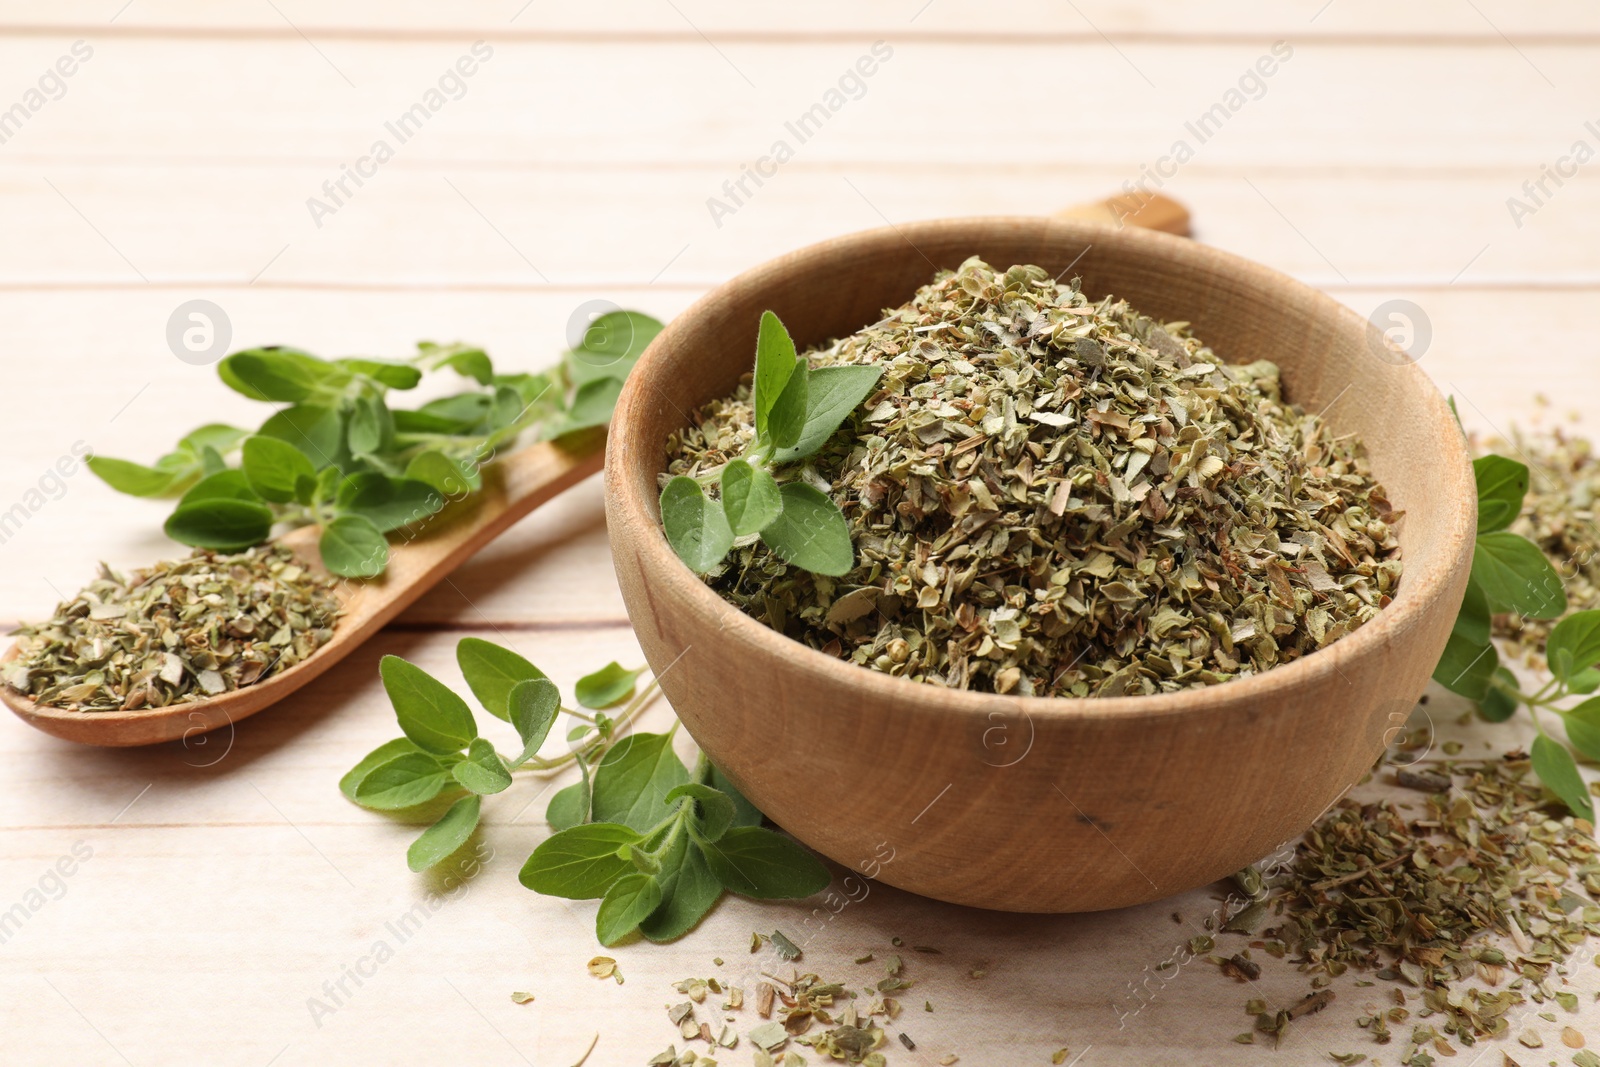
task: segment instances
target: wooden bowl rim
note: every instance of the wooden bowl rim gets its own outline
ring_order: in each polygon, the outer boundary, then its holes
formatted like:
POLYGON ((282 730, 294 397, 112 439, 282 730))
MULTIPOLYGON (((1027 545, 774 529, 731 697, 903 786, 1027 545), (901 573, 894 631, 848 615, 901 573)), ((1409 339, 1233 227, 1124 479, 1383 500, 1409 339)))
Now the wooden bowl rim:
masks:
POLYGON ((606 491, 613 513, 607 517, 615 552, 629 535, 640 556, 641 578, 675 608, 713 619, 729 640, 800 671, 854 689, 866 701, 924 712, 979 716, 1016 710, 1061 721, 1093 721, 1108 717, 1160 720, 1231 706, 1258 705, 1323 686, 1345 686, 1343 670, 1357 669, 1391 639, 1406 632, 1420 614, 1434 610, 1454 568, 1470 564, 1470 548, 1476 529, 1476 494, 1465 437, 1434 382, 1413 363, 1389 370, 1404 376, 1404 388, 1419 391, 1436 440, 1457 442, 1456 462, 1443 462, 1439 478, 1450 513, 1445 516, 1445 537, 1455 542, 1455 551, 1439 552, 1431 568, 1405 572, 1395 598, 1376 618, 1326 647, 1266 672, 1208 687, 1151 695, 1111 697, 1021 696, 945 688, 879 672, 827 654, 777 632, 721 598, 677 558, 661 530, 654 496, 644 499, 618 467, 657 451, 663 462, 651 465, 650 484, 665 466, 662 442, 643 442, 635 409, 646 402, 640 383, 652 363, 665 360, 667 348, 731 288, 756 289, 777 281, 793 284, 788 275, 798 265, 818 266, 831 257, 848 257, 861 247, 900 242, 915 250, 918 235, 947 237, 962 230, 1033 226, 1098 243, 1124 243, 1137 255, 1195 265, 1202 259, 1227 268, 1252 288, 1298 295, 1324 307, 1338 326, 1366 332, 1372 324, 1334 298, 1285 274, 1235 254, 1161 232, 1105 226, 1052 217, 1002 215, 933 219, 854 232, 808 245, 755 266, 714 288, 673 319, 641 356, 618 400, 607 445, 606 491))

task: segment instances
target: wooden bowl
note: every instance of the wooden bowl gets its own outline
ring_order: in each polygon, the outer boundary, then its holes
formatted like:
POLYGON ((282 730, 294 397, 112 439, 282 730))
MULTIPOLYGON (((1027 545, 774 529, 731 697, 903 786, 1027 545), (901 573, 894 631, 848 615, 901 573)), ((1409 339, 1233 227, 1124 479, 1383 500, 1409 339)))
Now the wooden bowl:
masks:
POLYGON ((679 717, 717 766, 776 823, 834 861, 909 891, 960 904, 1027 912, 1097 911, 1165 897, 1226 876, 1291 841, 1366 771, 1408 717, 1443 649, 1465 589, 1475 531, 1475 489, 1465 442, 1444 400, 1421 370, 1398 359, 1366 320, 1322 293, 1247 260, 1169 235, 1039 218, 1001 217, 926 222, 839 237, 778 258, 726 282, 675 319, 646 351, 622 393, 607 448, 607 518, 618 577, 638 639, 679 717), (1091 298, 1114 293, 1155 318, 1192 321, 1196 333, 1228 362, 1277 361, 1288 398, 1364 440, 1373 472, 1405 515, 1397 528, 1405 571, 1394 600, 1375 620, 1321 651, 1255 677, 1180 693, 1105 699, 1018 698, 938 688, 854 666, 783 636, 727 604, 676 558, 659 528, 657 504, 666 438, 700 405, 731 390, 752 364, 760 312, 774 309, 803 347, 853 332, 973 253, 1000 269, 1019 262, 1080 273, 1091 298))

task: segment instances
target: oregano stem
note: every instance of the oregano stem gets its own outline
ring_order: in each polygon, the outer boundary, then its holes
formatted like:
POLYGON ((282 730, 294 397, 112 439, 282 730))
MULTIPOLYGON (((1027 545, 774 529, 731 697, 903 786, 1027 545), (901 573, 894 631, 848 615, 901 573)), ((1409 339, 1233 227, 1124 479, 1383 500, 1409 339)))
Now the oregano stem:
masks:
POLYGON ((548 760, 539 759, 531 760, 518 769, 532 771, 539 775, 555 772, 573 764, 581 754, 586 758, 593 752, 595 757, 589 761, 591 765, 597 765, 620 738, 621 731, 637 717, 653 699, 659 689, 653 677, 648 684, 629 702, 614 720, 609 741, 599 737, 592 738, 577 749, 564 755, 548 760))

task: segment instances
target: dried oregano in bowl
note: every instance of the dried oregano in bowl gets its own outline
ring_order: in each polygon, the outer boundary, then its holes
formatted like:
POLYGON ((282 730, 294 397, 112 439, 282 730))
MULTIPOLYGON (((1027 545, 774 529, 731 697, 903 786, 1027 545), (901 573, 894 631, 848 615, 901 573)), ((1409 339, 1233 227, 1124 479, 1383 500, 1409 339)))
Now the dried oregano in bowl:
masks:
MULTIPOLYGON (((863 365, 882 368, 875 389, 819 451, 775 470, 779 483, 811 485, 840 506, 856 553, 850 570, 834 578, 791 564, 755 535, 706 572, 709 585, 747 613, 795 639, 866 667, 936 685, 1023 695, 1120 696, 1179 690, 1256 674, 1321 648, 1372 619, 1392 598, 1401 574, 1394 511, 1364 465, 1359 444, 1283 398, 1275 364, 1226 365, 1181 323, 1158 324, 1111 296, 1096 302, 1034 265, 997 271, 973 257, 955 271, 942 271, 908 303, 852 335, 803 356, 810 368, 863 365)), ((756 450, 756 422, 748 379, 734 394, 706 405, 668 444, 668 473, 702 481, 756 450)))

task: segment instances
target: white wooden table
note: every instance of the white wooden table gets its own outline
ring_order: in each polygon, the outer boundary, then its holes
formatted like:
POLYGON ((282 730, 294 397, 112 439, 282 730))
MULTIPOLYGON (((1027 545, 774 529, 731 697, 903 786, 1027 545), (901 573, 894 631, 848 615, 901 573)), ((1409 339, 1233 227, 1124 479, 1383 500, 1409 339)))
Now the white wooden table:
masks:
MULTIPOLYGON (((934 215, 1047 212, 1154 174, 1195 212, 1197 237, 1295 274, 1368 315, 1387 300, 1408 300, 1430 324, 1413 349, 1475 430, 1600 414, 1594 298, 1600 283, 1600 166, 1563 163, 1578 141, 1600 149, 1600 11, 1573 0, 1529 6, 1502 0, 963 3, 953 0, 758 6, 723 0, 619 0, 614 4, 92 0, 45 5, 0 1, 0 326, 6 407, 0 486, 0 620, 37 618, 90 577, 97 559, 128 567, 170 554, 159 506, 117 496, 86 473, 47 475, 74 446, 149 461, 194 423, 261 416, 167 347, 167 318, 185 300, 213 300, 230 319, 233 346, 287 342, 326 354, 403 355, 417 339, 479 341, 506 366, 532 369, 555 359, 573 311, 595 298, 669 317, 712 285, 772 255, 841 232, 934 215), (787 129, 880 42, 878 61, 803 144, 787 129), (436 109, 402 142, 388 129, 480 42, 471 77, 446 81, 436 109), (724 188, 782 138, 794 154, 735 202, 724 188), (1282 40, 1270 78, 1240 80, 1282 40), (345 166, 367 175, 332 198, 345 166), (393 158, 363 163, 383 138, 393 158)), ((680 943, 617 949, 626 985, 590 979, 593 906, 535 897, 516 883, 516 868, 548 831, 525 785, 488 801, 481 874, 452 884, 408 873, 402 854, 415 829, 349 805, 334 784, 359 755, 396 732, 374 668, 382 653, 402 653, 453 681, 453 642, 470 633, 511 643, 565 686, 607 660, 640 661, 610 570, 597 480, 526 520, 303 695, 222 735, 131 752, 80 749, 10 722, 0 726, 0 1062, 86 1064, 573 1063, 599 1033, 590 1064, 640 1064, 678 1037, 662 1011, 678 978, 715 975, 747 985, 772 958, 747 953, 751 930, 799 929, 806 906, 727 901, 680 943), (421 902, 428 920, 402 944, 389 927, 421 902)), ((1214 889, 1103 916, 1026 917, 974 912, 878 887, 810 938, 804 964, 825 974, 863 974, 850 960, 900 937, 943 953, 911 956, 906 1030, 918 1051, 892 1050, 891 1063, 1042 1064, 1064 1046, 1080 1064, 1318 1063, 1345 1051, 1398 1059, 1354 1028, 1361 989, 1297 1025, 1280 1051, 1234 1045, 1247 995, 1297 1000, 1306 982, 1278 966, 1248 990, 1203 964, 1162 968, 1202 918, 1217 906, 1214 889)), ((1468 743, 1504 751, 1521 735, 1482 727, 1468 743)), ((1525 1065, 1571 1053, 1506 1046, 1525 1065)), ((1582 962, 1574 986, 1600 989, 1600 971, 1582 962)), ((748 1043, 719 1061, 748 1063, 748 1043)), ((659 705, 642 727, 671 722, 659 705)))

